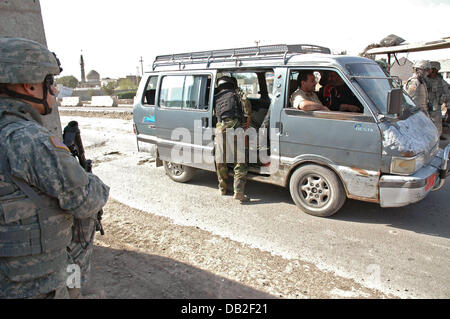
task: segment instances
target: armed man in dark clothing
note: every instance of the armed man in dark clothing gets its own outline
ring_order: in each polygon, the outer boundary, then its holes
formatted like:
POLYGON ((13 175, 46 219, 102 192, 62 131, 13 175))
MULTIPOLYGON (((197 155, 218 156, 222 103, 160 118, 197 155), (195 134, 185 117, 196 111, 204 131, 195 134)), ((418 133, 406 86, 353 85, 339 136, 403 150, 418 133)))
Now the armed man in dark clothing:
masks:
POLYGON ((242 98, 237 92, 236 80, 228 76, 223 76, 217 80, 217 92, 214 98, 214 104, 217 121, 215 139, 215 150, 216 166, 219 184, 220 195, 226 195, 227 191, 227 187, 228 171, 227 162, 232 162, 234 165, 234 198, 242 202, 247 202, 251 199, 244 193, 248 170, 247 164, 245 160, 245 143, 236 143, 234 135, 228 135, 228 139, 226 133, 228 128, 232 131, 240 128, 244 128, 245 123, 249 123, 248 119, 249 115, 246 106, 244 109, 242 98), (234 155, 232 160, 227 160, 227 151, 230 159, 230 153, 234 155))

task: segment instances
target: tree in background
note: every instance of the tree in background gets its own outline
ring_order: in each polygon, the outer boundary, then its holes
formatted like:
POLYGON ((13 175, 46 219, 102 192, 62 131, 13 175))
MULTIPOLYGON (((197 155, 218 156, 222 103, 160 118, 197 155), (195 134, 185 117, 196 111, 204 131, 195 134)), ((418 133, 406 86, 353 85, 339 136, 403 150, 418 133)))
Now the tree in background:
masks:
POLYGON ((113 81, 115 82, 109 82, 105 85, 102 86, 102 89, 105 94, 106 95, 110 96, 114 95, 115 90, 117 87, 117 82, 113 81))
POLYGON ((71 76, 64 76, 56 79, 55 82, 57 84, 61 84, 66 87, 72 88, 76 88, 78 86, 79 82, 74 76, 70 75, 71 76))

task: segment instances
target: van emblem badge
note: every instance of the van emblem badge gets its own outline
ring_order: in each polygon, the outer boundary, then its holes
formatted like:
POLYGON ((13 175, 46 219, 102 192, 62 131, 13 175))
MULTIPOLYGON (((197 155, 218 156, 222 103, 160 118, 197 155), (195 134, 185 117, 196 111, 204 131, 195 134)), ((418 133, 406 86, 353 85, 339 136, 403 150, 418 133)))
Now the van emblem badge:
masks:
POLYGON ((369 127, 363 127, 363 125, 359 123, 357 124, 355 124, 354 127, 355 131, 360 132, 374 132, 374 129, 369 127))

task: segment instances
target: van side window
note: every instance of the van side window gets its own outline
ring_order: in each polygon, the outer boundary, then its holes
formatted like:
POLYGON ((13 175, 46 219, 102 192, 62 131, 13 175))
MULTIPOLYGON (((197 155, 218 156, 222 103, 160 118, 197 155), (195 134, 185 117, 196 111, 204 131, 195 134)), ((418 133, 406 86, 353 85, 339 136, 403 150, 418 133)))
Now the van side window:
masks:
POLYGON ((157 84, 158 76, 150 76, 148 82, 144 95, 144 104, 151 105, 155 105, 155 101, 156 89, 157 84))
POLYGON ((288 107, 294 107, 294 101, 299 96, 302 98, 306 98, 329 109, 329 111, 344 112, 363 113, 364 109, 361 103, 353 93, 342 78, 336 71, 328 70, 302 70, 300 71, 292 71, 290 75, 288 107), (300 90, 299 76, 300 72, 308 72, 306 71, 312 72, 314 76, 316 84, 312 87, 305 85, 305 91, 300 90))
POLYGON ((208 84, 211 80, 210 76, 206 75, 169 75, 162 78, 159 100, 159 106, 169 108, 194 109, 199 109, 204 110, 208 108, 209 96, 209 91, 208 84))

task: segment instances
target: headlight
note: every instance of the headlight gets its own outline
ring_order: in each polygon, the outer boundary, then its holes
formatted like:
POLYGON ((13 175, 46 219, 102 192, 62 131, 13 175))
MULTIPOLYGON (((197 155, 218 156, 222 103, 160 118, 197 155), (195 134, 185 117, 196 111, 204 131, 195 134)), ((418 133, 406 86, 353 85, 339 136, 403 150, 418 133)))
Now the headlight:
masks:
POLYGON ((406 157, 392 157, 391 164, 391 173, 393 174, 406 175, 410 175, 414 173, 423 167, 425 161, 424 156, 423 154, 417 156, 408 158, 406 157))

